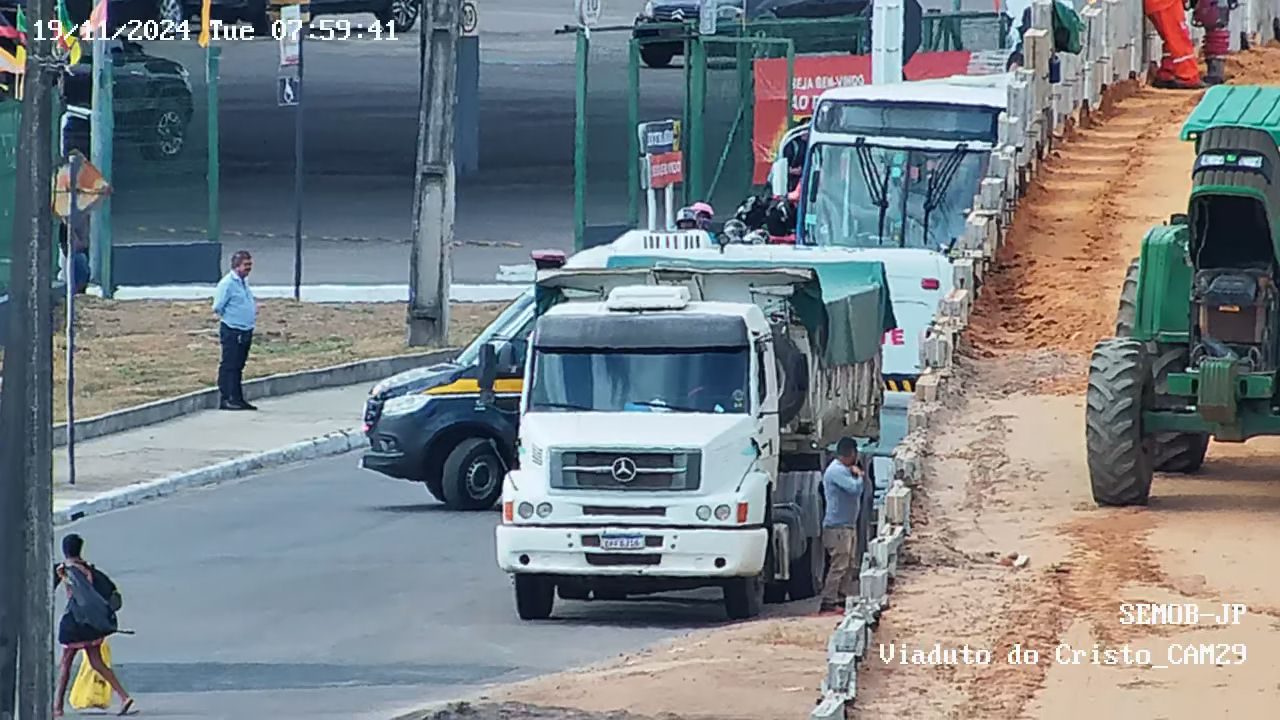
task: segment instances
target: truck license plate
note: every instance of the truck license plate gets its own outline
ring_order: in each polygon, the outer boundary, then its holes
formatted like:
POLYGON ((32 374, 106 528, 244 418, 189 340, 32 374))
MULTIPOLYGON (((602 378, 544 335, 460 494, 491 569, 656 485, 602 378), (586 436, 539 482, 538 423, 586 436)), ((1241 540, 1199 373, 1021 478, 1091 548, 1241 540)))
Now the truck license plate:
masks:
POLYGON ((645 539, 643 535, 606 535, 601 537, 601 548, 608 550, 632 550, 643 549, 645 546, 645 539))

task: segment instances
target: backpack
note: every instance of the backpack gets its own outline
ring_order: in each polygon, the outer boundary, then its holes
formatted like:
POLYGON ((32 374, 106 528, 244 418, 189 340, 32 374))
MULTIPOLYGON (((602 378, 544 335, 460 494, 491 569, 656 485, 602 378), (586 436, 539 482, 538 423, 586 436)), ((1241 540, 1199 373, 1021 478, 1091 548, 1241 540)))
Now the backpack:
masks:
POLYGON ((70 591, 68 603, 68 611, 77 624, 88 627, 105 634, 115 633, 118 629, 116 614, 107 598, 98 589, 83 569, 73 564, 67 563, 64 575, 70 591))

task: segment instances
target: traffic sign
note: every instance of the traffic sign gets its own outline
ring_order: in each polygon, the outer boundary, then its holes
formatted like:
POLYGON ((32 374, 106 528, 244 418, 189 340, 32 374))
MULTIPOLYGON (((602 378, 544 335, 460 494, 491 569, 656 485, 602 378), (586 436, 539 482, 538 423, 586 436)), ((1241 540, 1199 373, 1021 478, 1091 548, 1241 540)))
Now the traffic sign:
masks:
POLYGON ((602 0, 575 0, 575 8, 579 26, 585 28, 590 28, 598 24, 602 8, 602 0))
POLYGON ((278 79, 278 106, 282 107, 297 106, 300 101, 301 85, 297 77, 290 76, 280 76, 278 79))
POLYGON ((478 12, 476 0, 463 0, 461 8, 461 35, 467 37, 478 36, 478 12))
POLYGON ((281 8, 280 15, 280 36, 279 40, 280 60, 280 67, 298 66, 301 51, 300 47, 303 35, 301 9, 299 5, 288 5, 281 8))

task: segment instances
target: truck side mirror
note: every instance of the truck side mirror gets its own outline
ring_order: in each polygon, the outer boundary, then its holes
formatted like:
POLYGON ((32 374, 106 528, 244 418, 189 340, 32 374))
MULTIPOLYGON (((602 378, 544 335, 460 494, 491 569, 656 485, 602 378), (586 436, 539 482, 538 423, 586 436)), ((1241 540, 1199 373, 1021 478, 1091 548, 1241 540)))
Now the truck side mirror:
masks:
POLYGON ((496 350, 490 342, 481 346, 479 355, 478 380, 480 395, 478 405, 486 407, 494 401, 494 388, 498 373, 499 367, 496 350))

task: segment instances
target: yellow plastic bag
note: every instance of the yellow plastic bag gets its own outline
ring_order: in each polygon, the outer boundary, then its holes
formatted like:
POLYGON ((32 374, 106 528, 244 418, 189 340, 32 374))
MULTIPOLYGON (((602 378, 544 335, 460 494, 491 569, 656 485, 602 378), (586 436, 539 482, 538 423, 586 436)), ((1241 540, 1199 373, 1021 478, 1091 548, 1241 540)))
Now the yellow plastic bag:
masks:
MULTIPOLYGON (((81 710, 92 708, 98 708, 105 709, 111 707, 112 689, 105 679, 92 668, 88 660, 88 656, 83 651, 79 670, 70 692, 69 700, 72 707, 81 710)), ((104 641, 100 648, 105 665, 111 668, 111 657, 108 644, 104 641)))

